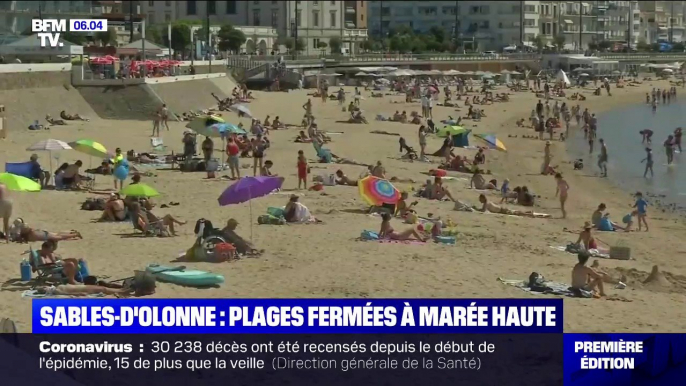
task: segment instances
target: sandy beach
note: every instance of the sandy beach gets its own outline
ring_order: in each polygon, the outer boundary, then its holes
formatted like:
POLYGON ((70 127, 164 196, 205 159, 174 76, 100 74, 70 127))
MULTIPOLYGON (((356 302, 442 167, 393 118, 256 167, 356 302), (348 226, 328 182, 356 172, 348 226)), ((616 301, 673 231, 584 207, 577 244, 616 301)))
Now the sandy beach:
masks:
MULTIPOLYGON (((181 205, 154 209, 157 216, 169 213, 188 222, 175 238, 131 237, 132 223, 94 223, 100 213, 80 210, 81 202, 94 195, 84 192, 44 191, 37 193, 11 193, 15 214, 34 227, 52 231, 80 230, 84 240, 59 242, 60 256, 86 259, 91 273, 106 280, 124 278, 152 263, 168 264, 194 243, 193 227, 197 219, 205 217, 221 228, 230 217, 239 221, 238 233, 248 239, 253 221, 253 243, 266 250, 264 256, 227 263, 174 263, 222 274, 227 280, 220 288, 196 289, 158 282, 154 297, 177 298, 426 297, 455 298, 543 298, 500 283, 497 278, 526 280, 534 270, 550 280, 569 283, 576 256, 550 248, 576 241, 582 226, 600 202, 605 203, 616 222, 629 212, 633 197, 600 178, 594 163, 574 172, 562 142, 553 141, 553 161, 571 185, 567 218, 562 220, 553 177, 539 174, 545 142, 521 137, 534 134, 533 129, 516 127, 517 119, 528 118, 537 100, 530 91, 512 94, 509 102, 483 106, 487 116, 479 122, 466 121, 465 126, 475 133, 496 134, 507 146, 508 152, 486 151, 487 165, 499 183, 508 177, 511 187, 525 185, 540 196, 534 210, 551 214, 550 220, 454 211, 452 203, 420 199, 416 210, 422 215, 430 213, 456 222, 459 233, 455 247, 431 243, 424 245, 387 244, 356 241, 363 229, 378 231, 381 219, 360 212, 367 207, 355 187, 326 187, 322 192, 302 191, 300 199, 322 223, 314 225, 257 225, 256 217, 272 206, 284 206, 297 186, 296 167, 298 149, 309 158, 313 174, 331 174, 339 168, 355 179, 367 168, 360 166, 314 163, 315 153, 311 144, 293 142, 299 129, 272 131, 266 158, 274 162, 273 172, 286 178, 283 192, 252 200, 252 219, 248 204, 219 207, 216 199, 231 181, 205 178, 205 174, 160 170, 142 180, 162 193, 155 203, 177 202, 181 205)), ((633 261, 600 259, 601 267, 612 275, 627 275, 627 289, 607 288, 607 299, 565 298, 565 332, 681 332, 686 330, 686 243, 680 240, 686 230, 684 222, 650 207, 649 216, 650 232, 599 232, 594 235, 604 244, 631 246, 633 261), (642 284, 654 265, 658 265, 667 280, 661 283, 642 284)), ((430 177, 424 174, 439 164, 400 161, 397 136, 371 134, 372 129, 398 133, 407 139, 409 145, 418 150, 417 125, 374 121, 376 114, 391 116, 396 110, 421 111, 420 103, 404 104, 404 95, 373 98, 365 91, 362 106, 369 125, 335 123, 348 117, 336 102, 312 98, 313 112, 321 130, 339 132, 328 145, 334 154, 370 164, 380 161, 386 166, 387 175, 417 181, 395 184, 398 189, 409 191, 430 177)), ((150 151, 151 122, 117 121, 92 118, 91 122, 74 122, 43 131, 13 130, 0 145, 0 163, 29 161, 28 146, 45 138, 69 141, 86 138, 100 142, 110 149, 150 151)), ((16 320, 20 331, 30 331, 31 300, 20 296, 26 287, 17 282, 22 254, 30 245, 13 243, 0 245, 0 316, 16 320)), ((307 90, 284 93, 252 92, 257 98, 248 105, 257 119, 279 116, 284 123, 300 124, 307 90)), ((613 90, 613 97, 585 94, 589 99, 578 104, 594 113, 639 100, 653 87, 668 87, 667 81, 613 90)), ((479 192, 469 189, 469 175, 451 172, 457 179, 445 182, 455 198, 477 205, 479 192)), ((171 130, 162 133, 169 150, 181 151, 184 122, 170 122, 171 130)), ((466 114, 466 108, 433 107, 435 121, 466 114)), ((59 152, 59 163, 80 159, 88 166, 89 157, 73 151, 59 152)), ((112 177, 98 176, 97 189, 113 189, 112 177)), ((431 153, 440 147, 443 139, 429 136, 427 150, 431 153)), ((475 150, 456 148, 455 153, 473 158, 475 150)), ((234 113, 224 112, 228 121, 236 124, 241 120, 234 113)), ((598 137, 605 131, 625 129, 601 124, 598 137)), ((38 154, 45 169, 50 162, 47 152, 38 154)), ((394 228, 401 230, 410 226, 393 219, 394 228)), ((9 114, 15 100, 3 100, 9 114)), ((609 154, 621 151, 608 142, 609 154)), ((252 166, 252 159, 241 159, 241 164, 252 166)), ((252 167, 242 172, 252 176, 252 167)), ((53 159, 53 171, 59 164, 53 159)), ((495 192, 491 198, 500 201, 495 192)))

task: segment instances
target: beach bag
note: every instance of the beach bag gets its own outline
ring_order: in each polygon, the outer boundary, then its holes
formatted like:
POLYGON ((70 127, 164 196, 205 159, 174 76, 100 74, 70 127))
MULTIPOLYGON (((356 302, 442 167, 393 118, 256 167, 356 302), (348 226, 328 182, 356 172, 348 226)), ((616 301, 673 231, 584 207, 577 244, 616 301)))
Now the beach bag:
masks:
POLYGON ((378 240, 380 239, 378 233, 366 230, 362 231, 360 238, 367 241, 378 240))
POLYGON ((631 257, 631 251, 630 247, 626 246, 621 240, 615 246, 611 246, 609 252, 610 259, 629 260, 631 257))
POLYGON ((263 225, 284 225, 286 222, 284 218, 282 217, 277 217, 270 215, 262 215, 258 217, 258 224, 263 225))
POLYGON ((228 243, 219 243, 214 245, 214 253, 208 255, 212 257, 210 260, 212 262, 223 262, 228 261, 234 259, 235 255, 236 249, 232 244, 228 243))
POLYGON ((285 213, 283 208, 275 207, 270 207, 267 209, 267 213, 272 216, 277 217, 283 217, 285 213))

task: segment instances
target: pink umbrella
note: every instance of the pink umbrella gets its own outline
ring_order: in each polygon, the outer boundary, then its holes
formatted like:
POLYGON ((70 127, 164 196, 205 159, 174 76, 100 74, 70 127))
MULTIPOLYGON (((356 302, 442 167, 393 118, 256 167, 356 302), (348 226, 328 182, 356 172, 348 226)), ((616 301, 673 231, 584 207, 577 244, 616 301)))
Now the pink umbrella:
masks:
POLYGON ((107 59, 108 58, 100 57, 96 57, 94 58, 90 58, 89 60, 91 64, 105 65, 106 64, 112 64, 112 61, 107 59))
POLYGON ((115 61, 119 61, 119 58, 116 57, 111 55, 107 55, 106 54, 105 59, 109 60, 113 62, 115 61))

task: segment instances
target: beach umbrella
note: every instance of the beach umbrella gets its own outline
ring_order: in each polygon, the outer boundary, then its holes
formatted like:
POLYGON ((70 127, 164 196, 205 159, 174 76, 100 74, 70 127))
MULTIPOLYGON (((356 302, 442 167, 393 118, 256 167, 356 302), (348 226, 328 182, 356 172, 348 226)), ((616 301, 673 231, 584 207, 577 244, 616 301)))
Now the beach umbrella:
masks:
POLYGON ((239 116, 242 115, 252 119, 252 114, 249 109, 245 105, 241 104, 234 104, 229 107, 229 109, 239 114, 239 116))
POLYGON ((497 139, 495 135, 487 134, 474 134, 475 137, 480 139, 486 143, 489 147, 489 148, 496 149, 502 151, 507 151, 507 150, 504 144, 498 139, 497 139))
POLYGON ((200 129, 194 130, 200 135, 211 137, 224 137, 230 134, 237 134, 241 135, 246 133, 244 130, 233 124, 229 123, 216 123, 209 126, 206 126, 200 129))
POLYGON ((665 69, 663 69, 662 72, 667 73, 671 73, 675 72, 671 69, 667 68, 665 69))
POLYGON ((368 176, 358 181, 358 185, 359 193, 364 200, 371 205, 378 206, 385 204, 395 205, 400 198, 400 192, 387 180, 372 176, 368 176))
POLYGON ((448 125, 438 130, 437 135, 438 137, 442 137, 442 138, 450 136, 457 135, 467 132, 467 129, 464 128, 460 126, 448 125))
POLYGON ((159 193, 153 188, 148 185, 141 183, 134 183, 136 184, 131 184, 127 186, 120 190, 119 194, 129 197, 142 197, 146 198, 159 196, 159 193))
POLYGON ((31 151, 49 151, 49 156, 50 170, 53 171, 52 162, 52 151, 65 150, 71 150, 72 148, 70 145, 63 141, 54 139, 46 139, 38 142, 28 147, 26 150, 31 151))
POLYGON ((0 183, 4 184, 9 190, 14 191, 37 192, 41 190, 40 184, 28 178, 10 173, 0 173, 0 183))
POLYGON ((101 158, 106 158, 110 156, 105 146, 98 142, 88 139, 81 139, 76 141, 68 143, 72 148, 77 151, 90 156, 101 158))
POLYGON ((512 74, 512 72, 506 69, 504 69, 499 73, 504 74, 512 74))
POLYGON ((249 202, 250 220, 250 227, 251 241, 253 235, 252 222, 252 199, 268 195, 282 186, 284 179, 280 177, 258 176, 256 177, 244 177, 235 182, 231 185, 219 196, 218 200, 219 206, 225 206, 249 202))
POLYGON ((516 71, 511 71, 510 74, 513 75, 520 75, 523 73, 516 71))
POLYGON ((197 132, 209 126, 219 123, 226 123, 221 117, 213 115, 207 115, 205 116, 199 116, 190 121, 185 127, 189 129, 193 130, 197 132))

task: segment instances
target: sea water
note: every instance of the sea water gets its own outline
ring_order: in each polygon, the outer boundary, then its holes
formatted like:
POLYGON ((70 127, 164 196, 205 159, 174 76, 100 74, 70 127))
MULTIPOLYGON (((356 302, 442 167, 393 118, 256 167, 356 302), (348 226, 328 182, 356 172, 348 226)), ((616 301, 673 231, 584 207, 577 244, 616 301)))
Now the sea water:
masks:
POLYGON ((593 154, 589 154, 588 142, 584 138, 583 130, 578 129, 571 133, 567 149, 572 159, 584 159, 584 174, 600 176, 600 171, 597 165, 600 145, 599 139, 604 139, 608 149, 608 179, 626 190, 628 195, 633 192, 639 191, 647 193, 663 203, 673 203, 683 207, 686 203, 686 149, 683 154, 675 153, 673 165, 667 166, 666 153, 663 144, 669 134, 673 134, 675 127, 683 127, 686 132, 686 92, 677 100, 673 98, 670 104, 658 104, 657 111, 653 115, 651 106, 645 103, 645 95, 637 95, 637 101, 607 112, 598 114, 598 133, 594 146, 593 154), (653 151, 653 177, 644 178, 645 164, 640 162, 646 157, 645 149, 648 145, 653 151), (644 129, 651 129, 654 133, 652 137, 652 145, 642 144, 642 135, 638 133, 644 129))

